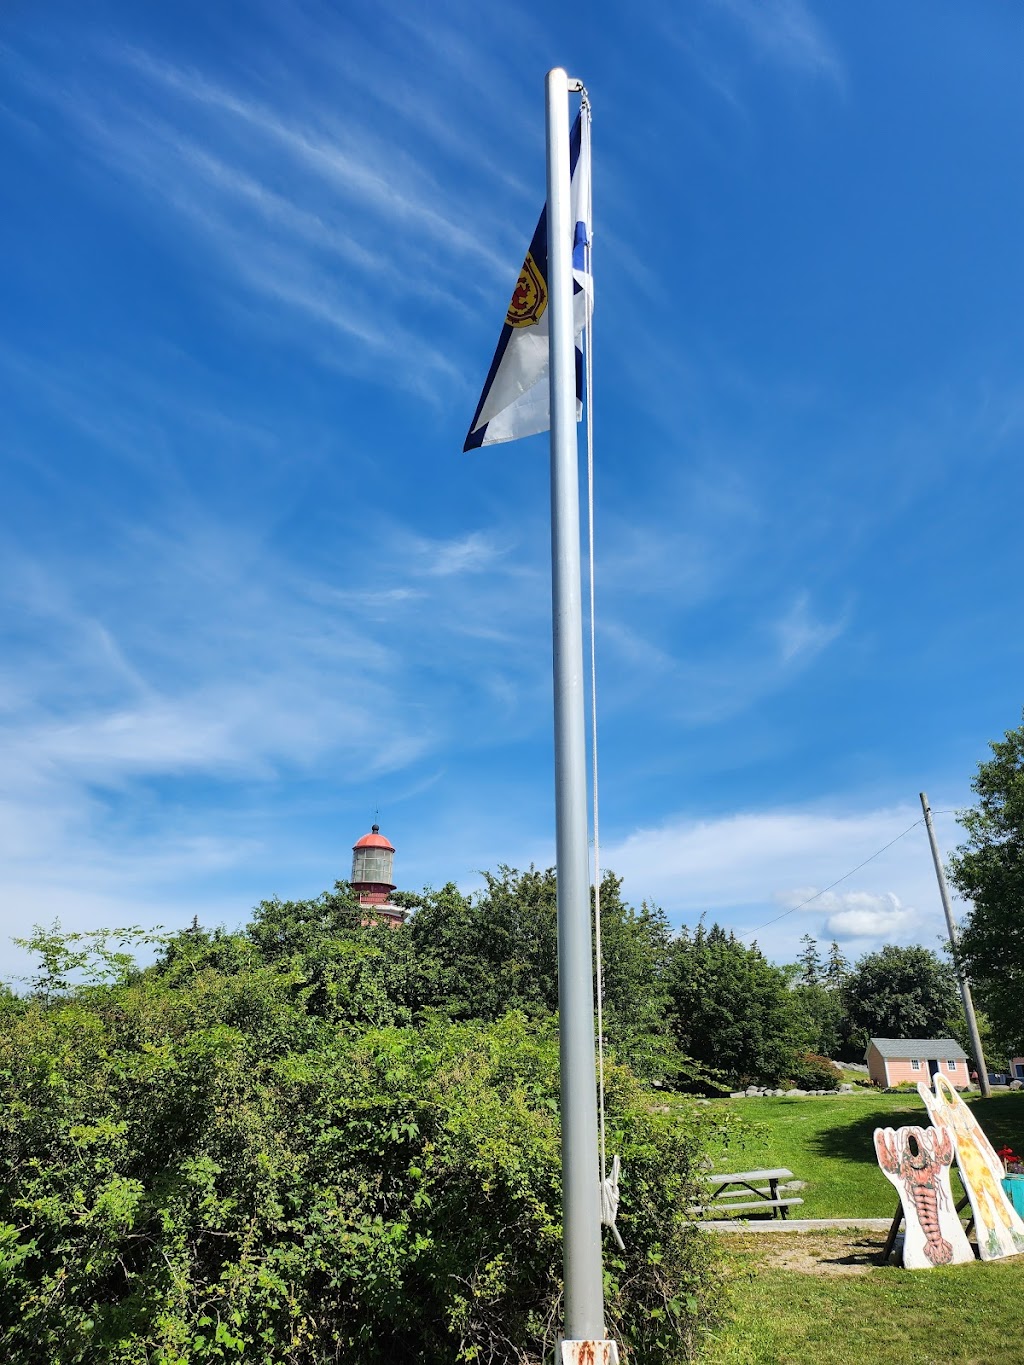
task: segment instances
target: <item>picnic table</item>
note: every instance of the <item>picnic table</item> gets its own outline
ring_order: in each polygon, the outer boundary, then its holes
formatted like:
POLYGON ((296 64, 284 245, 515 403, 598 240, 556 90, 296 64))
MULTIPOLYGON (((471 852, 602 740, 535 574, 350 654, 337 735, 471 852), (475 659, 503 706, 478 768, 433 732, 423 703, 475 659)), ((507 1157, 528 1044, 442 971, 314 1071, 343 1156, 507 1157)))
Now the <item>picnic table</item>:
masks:
POLYGON ((740 1210, 770 1210, 772 1217, 787 1218, 789 1207, 804 1203, 801 1197, 780 1197, 780 1182, 793 1179, 793 1173, 784 1167, 732 1173, 710 1173, 703 1177, 705 1182, 716 1187, 705 1204, 692 1208, 690 1212, 732 1217, 740 1210), (753 1200, 744 1200, 745 1195, 754 1195, 753 1200))

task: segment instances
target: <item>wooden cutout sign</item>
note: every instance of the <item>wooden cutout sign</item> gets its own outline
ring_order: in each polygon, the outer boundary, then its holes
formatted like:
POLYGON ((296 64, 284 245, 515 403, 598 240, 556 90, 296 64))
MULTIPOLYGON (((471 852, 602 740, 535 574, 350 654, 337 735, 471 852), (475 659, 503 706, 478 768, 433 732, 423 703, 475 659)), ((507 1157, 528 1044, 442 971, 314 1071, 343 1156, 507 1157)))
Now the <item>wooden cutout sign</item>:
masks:
POLYGON ((956 1212, 950 1188, 950 1170, 954 1148, 951 1134, 946 1129, 911 1127, 879 1129, 874 1130, 874 1145, 882 1171, 899 1192, 905 1220, 903 1263, 907 1269, 919 1269, 974 1260, 973 1253, 956 1212))
POLYGON ((1000 1183, 1004 1172, 1000 1161, 974 1115, 944 1075, 939 1073, 934 1076, 934 1092, 921 1081, 918 1090, 927 1107, 933 1124, 950 1132, 955 1142, 958 1169, 970 1202, 974 1217, 980 1258, 987 1260, 1024 1252, 1024 1223, 1008 1199, 1000 1183))

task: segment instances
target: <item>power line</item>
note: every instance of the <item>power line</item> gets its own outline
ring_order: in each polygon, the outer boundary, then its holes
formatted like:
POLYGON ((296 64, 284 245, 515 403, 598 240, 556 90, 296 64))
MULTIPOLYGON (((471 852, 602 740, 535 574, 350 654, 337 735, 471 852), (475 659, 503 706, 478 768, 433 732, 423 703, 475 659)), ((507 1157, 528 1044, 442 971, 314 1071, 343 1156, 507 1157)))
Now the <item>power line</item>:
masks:
POLYGON ((912 830, 923 823, 923 818, 919 818, 892 840, 855 867, 824 888, 802 902, 762 925, 737 937, 742 938, 750 937, 810 904, 853 875, 890 848, 912 830))

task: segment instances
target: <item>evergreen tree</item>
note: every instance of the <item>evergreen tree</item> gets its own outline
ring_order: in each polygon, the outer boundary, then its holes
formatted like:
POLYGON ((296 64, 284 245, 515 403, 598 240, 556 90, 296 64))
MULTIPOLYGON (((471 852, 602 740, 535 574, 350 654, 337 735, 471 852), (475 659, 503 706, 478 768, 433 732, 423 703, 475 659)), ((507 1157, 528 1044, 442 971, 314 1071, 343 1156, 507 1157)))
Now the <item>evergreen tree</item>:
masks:
POLYGON ((850 966, 848 961, 842 953, 837 942, 833 940, 830 945, 824 973, 826 986, 833 990, 840 989, 849 974, 850 966))
POLYGON ((811 934, 804 934, 801 939, 803 950, 799 956, 798 963, 800 970, 799 983, 806 986, 817 986, 821 981, 823 969, 816 939, 811 934))

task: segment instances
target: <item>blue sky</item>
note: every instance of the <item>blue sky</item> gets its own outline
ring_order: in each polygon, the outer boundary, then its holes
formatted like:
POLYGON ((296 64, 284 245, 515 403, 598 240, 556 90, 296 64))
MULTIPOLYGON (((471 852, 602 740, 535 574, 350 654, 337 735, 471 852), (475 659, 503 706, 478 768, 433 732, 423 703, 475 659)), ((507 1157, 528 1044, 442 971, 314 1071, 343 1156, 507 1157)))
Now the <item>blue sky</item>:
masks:
MULTIPOLYGON (((65 925, 240 923, 261 896, 310 896, 348 872, 351 845, 379 811, 403 887, 478 882, 479 868, 553 861, 546 437, 463 456, 460 448, 543 194, 543 72, 559 62, 586 81, 594 107, 597 495, 603 858, 634 901, 657 900, 676 924, 707 914, 747 933, 831 882, 913 823, 922 786, 940 811, 963 805, 987 742, 1021 719, 1021 448, 1024 443, 1022 185, 1016 166, 1024 99, 1018 68, 1024 10, 992 2, 816 5, 799 0, 702 0, 642 7, 377 3, 6 5, 0 18, 0 933, 59 916, 65 925)), ((922 828, 831 893, 758 934, 770 956, 792 958, 801 934, 838 935, 851 956, 886 941, 935 943, 943 927, 922 828)))

